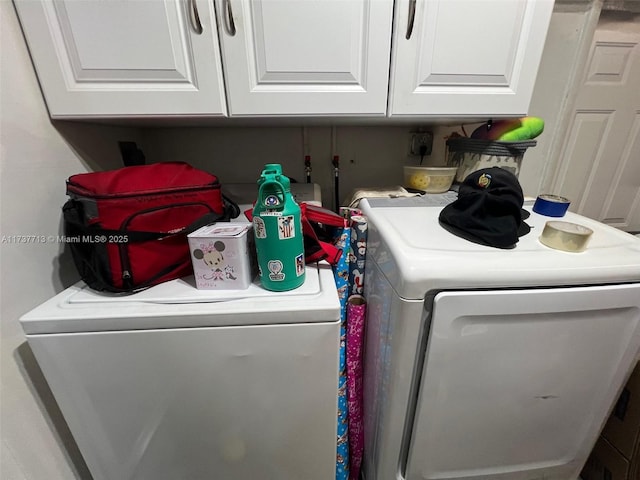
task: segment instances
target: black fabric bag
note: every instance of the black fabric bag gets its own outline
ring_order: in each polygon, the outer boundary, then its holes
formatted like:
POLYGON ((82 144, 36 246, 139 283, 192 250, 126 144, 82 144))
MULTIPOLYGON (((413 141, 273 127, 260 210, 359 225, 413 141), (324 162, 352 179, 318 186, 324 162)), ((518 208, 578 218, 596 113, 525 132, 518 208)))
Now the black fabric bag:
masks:
POLYGON ((442 210, 439 216, 440 225, 447 230, 460 237, 475 243, 505 249, 512 248, 518 241, 519 237, 527 234, 531 229, 524 221, 530 214, 522 209, 524 197, 522 190, 517 178, 507 170, 496 167, 481 169, 469 175, 460 186, 457 199, 442 210))

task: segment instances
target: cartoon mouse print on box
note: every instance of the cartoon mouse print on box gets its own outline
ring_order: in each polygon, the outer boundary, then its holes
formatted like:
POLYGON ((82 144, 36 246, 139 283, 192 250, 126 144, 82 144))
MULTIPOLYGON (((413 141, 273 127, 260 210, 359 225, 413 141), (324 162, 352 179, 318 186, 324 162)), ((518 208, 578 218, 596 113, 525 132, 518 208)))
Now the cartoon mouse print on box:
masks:
POLYGON ((246 289, 252 283, 255 273, 254 248, 252 242, 253 236, 249 234, 251 226, 246 224, 211 225, 201 228, 188 236, 196 285, 198 289, 246 289))
POLYGON ((234 268, 231 264, 223 265, 224 257, 222 252, 226 249, 224 242, 220 241, 215 241, 212 250, 210 244, 208 247, 201 243, 201 248, 198 248, 193 251, 193 255, 196 259, 201 260, 212 270, 212 274, 208 276, 204 273, 202 277, 206 280, 222 280, 226 279, 233 280, 238 280, 234 275, 234 268))

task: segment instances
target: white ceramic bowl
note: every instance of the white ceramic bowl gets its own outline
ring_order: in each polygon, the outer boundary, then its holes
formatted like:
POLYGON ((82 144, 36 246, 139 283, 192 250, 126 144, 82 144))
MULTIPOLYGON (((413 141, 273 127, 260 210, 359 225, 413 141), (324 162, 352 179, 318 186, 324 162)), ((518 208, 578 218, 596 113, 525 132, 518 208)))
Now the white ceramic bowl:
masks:
POLYGON ((457 171, 457 167, 426 167, 404 166, 404 186, 410 188, 424 191, 428 193, 442 193, 448 191, 452 184, 457 171))

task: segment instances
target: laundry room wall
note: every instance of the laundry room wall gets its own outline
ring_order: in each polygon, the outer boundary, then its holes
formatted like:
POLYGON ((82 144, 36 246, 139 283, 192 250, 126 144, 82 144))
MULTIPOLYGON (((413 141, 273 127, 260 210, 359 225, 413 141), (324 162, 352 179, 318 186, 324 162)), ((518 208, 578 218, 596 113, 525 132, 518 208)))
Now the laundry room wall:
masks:
MULTIPOLYGON (((255 182, 265 163, 281 163, 285 174, 299 182, 305 182, 303 137, 306 137, 312 164, 311 180, 321 185, 323 203, 331 209, 334 196, 334 173, 331 161, 334 153, 340 156, 339 181, 340 200, 344 201, 355 187, 388 186, 401 185, 403 180, 402 165, 406 162, 418 162, 417 157, 408 156, 411 127, 370 126, 364 127, 336 127, 334 132, 328 127, 308 127, 303 135, 303 127, 187 128, 145 129, 143 145, 146 157, 155 161, 185 160, 201 168, 213 171, 225 183, 255 182)), ((425 158, 425 164, 444 160, 430 156, 425 158)))
MULTIPOLYGON (((10 238, 21 235, 48 236, 61 234, 61 207, 65 200, 64 181, 71 174, 121 166, 117 140, 133 140, 142 148, 149 161, 186 160, 219 174, 223 182, 254 182, 263 163, 282 162, 287 174, 304 182, 302 126, 202 127, 162 127, 130 128, 79 123, 50 121, 12 4, 5 0, 0 2, 1 59, 0 122, 0 234, 5 239, 0 245, 0 350, 1 354, 0 405, 1 439, 0 478, 12 480, 65 480, 90 478, 25 340, 17 318, 78 278, 63 244, 55 242, 17 243, 10 238)), ((417 124, 400 126, 337 126, 333 136, 331 126, 309 126, 306 130, 313 168, 312 180, 321 184, 325 200, 333 197, 332 140, 341 160, 340 197, 344 200, 354 188, 401 184, 403 165, 418 160, 408 156, 409 132, 416 127, 431 128, 434 134, 433 154, 425 158, 425 164, 443 163, 445 137, 452 131, 461 131, 460 125, 436 126, 417 124)), ((527 151, 520 180, 529 195, 537 194, 544 175, 563 104, 570 98, 571 64, 595 1, 557 0, 530 113, 545 118, 547 127, 536 148, 527 151)), ((465 126, 470 134, 474 124, 465 126)))
POLYGON ((1 437, 0 478, 8 480, 66 480, 91 478, 86 469, 28 346, 18 321, 21 315, 78 279, 68 255, 63 252, 64 245, 45 237, 61 235, 61 207, 65 199, 65 179, 72 174, 102 168, 116 167, 119 156, 116 139, 139 140, 138 130, 82 124, 60 123, 54 127, 49 119, 12 4, 8 1, 0 1, 1 63, 0 82, 0 235, 0 352, 1 356, 0 401, 0 427, 1 437), (28 240, 29 236, 44 236, 45 241, 28 240))

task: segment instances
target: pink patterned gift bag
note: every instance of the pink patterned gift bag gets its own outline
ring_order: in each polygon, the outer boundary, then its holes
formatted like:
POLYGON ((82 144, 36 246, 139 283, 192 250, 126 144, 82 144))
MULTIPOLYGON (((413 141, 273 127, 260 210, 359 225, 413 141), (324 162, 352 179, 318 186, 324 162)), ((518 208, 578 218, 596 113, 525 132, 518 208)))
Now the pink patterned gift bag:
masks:
POLYGON ((347 301, 347 323, 346 356, 348 402, 349 420, 348 424, 349 440, 350 466, 349 480, 358 480, 362 461, 364 443, 362 399, 363 391, 363 372, 362 357, 366 303, 365 298, 361 295, 351 295, 347 301))

